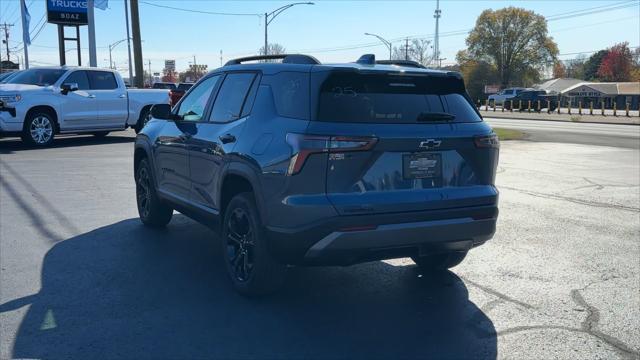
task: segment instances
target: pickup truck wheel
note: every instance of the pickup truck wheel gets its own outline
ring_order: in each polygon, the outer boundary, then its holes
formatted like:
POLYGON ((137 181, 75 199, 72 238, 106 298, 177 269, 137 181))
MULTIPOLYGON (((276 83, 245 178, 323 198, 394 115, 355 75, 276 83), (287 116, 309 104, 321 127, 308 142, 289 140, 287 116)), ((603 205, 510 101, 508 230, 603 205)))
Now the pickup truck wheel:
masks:
POLYGON ((144 225, 152 227, 164 227, 170 222, 173 213, 173 209, 164 204, 158 197, 151 178, 150 167, 146 159, 142 159, 138 167, 135 178, 136 182, 136 194, 137 206, 140 218, 144 225))
POLYGON ((103 138, 107 136, 110 132, 108 131, 104 131, 102 132, 98 132, 92 133, 92 135, 98 138, 103 138))
POLYGON ((151 118, 151 115, 150 108, 145 108, 141 113, 137 123, 136 124, 134 128, 134 130, 136 134, 140 132, 151 118))
POLYGON ((55 131, 55 123, 52 116, 46 112, 34 112, 28 116, 25 122, 22 135, 22 140, 28 144, 34 146, 44 147, 49 146, 53 143, 55 131))
POLYGON ((222 248, 225 266, 228 274, 236 291, 245 296, 253 296, 264 295, 276 291, 284 282, 286 267, 276 261, 268 251, 267 240, 255 203, 254 196, 250 193, 241 193, 232 198, 227 207, 225 212, 222 229, 222 248))
POLYGON ((432 271, 445 270, 454 267, 458 265, 463 261, 466 256, 468 252, 466 251, 459 251, 455 252, 451 252, 435 254, 424 256, 415 256, 411 259, 422 269, 428 271, 432 271))

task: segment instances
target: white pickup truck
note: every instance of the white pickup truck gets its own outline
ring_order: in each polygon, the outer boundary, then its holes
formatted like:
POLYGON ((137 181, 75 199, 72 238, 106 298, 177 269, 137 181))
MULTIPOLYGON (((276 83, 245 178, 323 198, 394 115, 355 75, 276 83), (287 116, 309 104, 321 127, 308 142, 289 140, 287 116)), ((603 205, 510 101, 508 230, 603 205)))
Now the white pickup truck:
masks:
POLYGON ((33 68, 21 72, 6 83, 0 85, 0 136, 20 135, 26 143, 38 146, 47 146, 52 144, 55 134, 78 133, 89 133, 99 136, 104 136, 112 131, 124 130, 132 126, 137 132, 144 126, 151 106, 157 104, 170 104, 169 90, 127 89, 123 80, 118 72, 108 69, 73 67, 61 67, 43 67, 33 68))
POLYGON ((515 88, 506 88, 495 94, 490 95, 488 98, 488 103, 495 106, 498 105, 504 105, 505 101, 510 99, 521 93, 523 91, 528 89, 524 88, 517 87, 515 88))

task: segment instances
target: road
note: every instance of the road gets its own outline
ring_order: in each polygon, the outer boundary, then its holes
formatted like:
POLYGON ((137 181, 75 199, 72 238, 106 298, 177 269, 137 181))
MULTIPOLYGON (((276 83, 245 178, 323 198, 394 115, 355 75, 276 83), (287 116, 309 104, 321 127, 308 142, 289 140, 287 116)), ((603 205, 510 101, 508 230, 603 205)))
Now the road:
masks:
POLYGON ((517 119, 489 118, 484 119, 493 126, 496 127, 525 131, 529 139, 536 141, 570 143, 621 147, 626 148, 640 148, 640 126, 634 125, 603 124, 570 122, 560 121, 541 121, 517 119))
POLYGON ((406 358, 631 359, 640 357, 640 151, 634 148, 526 141, 503 141, 497 183, 501 193, 498 229, 494 240, 472 251, 464 263, 448 272, 434 275, 422 274, 408 258, 343 267, 290 269, 285 288, 273 297, 251 301, 235 294, 225 278, 216 233, 178 214, 164 232, 143 228, 136 216, 132 164, 132 132, 97 140, 90 137, 64 138, 51 149, 26 149, 11 139, 0 140, 0 358, 96 358, 121 359, 214 358, 406 358))

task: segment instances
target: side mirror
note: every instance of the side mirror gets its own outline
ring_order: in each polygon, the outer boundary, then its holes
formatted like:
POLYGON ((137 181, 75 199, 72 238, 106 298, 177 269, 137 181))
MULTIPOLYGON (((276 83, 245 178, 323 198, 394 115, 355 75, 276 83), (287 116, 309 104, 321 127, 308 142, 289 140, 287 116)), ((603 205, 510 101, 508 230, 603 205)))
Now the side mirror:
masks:
POLYGON ((156 104, 152 106, 151 110, 151 114, 153 118, 167 120, 174 120, 175 116, 171 113, 171 106, 168 104, 156 104))
POLYGON ((79 90, 78 84, 76 83, 66 83, 61 85, 61 92, 63 95, 67 95, 69 92, 73 92, 79 90))

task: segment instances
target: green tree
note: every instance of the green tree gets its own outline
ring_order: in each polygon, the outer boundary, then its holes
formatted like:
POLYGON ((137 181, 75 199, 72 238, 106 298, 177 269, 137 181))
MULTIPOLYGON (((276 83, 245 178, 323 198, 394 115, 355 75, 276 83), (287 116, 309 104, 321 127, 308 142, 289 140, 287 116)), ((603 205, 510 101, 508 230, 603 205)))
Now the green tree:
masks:
POLYGON ((533 78, 539 78, 539 73, 555 62, 558 52, 557 44, 548 35, 547 24, 544 17, 528 10, 514 7, 495 10, 490 9, 483 11, 477 20, 474 28, 466 39, 469 57, 479 62, 483 61, 496 67, 501 86, 506 87, 523 80, 527 81, 533 78), (527 73, 526 77, 520 79, 516 78, 519 73, 527 73))
POLYGON ((485 85, 493 85, 499 83, 499 78, 495 66, 485 61, 479 61, 469 58, 468 53, 463 50, 458 53, 456 58, 459 65, 459 70, 462 74, 465 82, 466 89, 470 97, 475 101, 479 99, 486 99, 486 94, 484 94, 484 89, 485 85))
POLYGON ((601 63, 604 58, 608 53, 608 50, 600 50, 589 57, 584 64, 584 79, 590 81, 594 80, 598 80, 597 73, 601 63))

